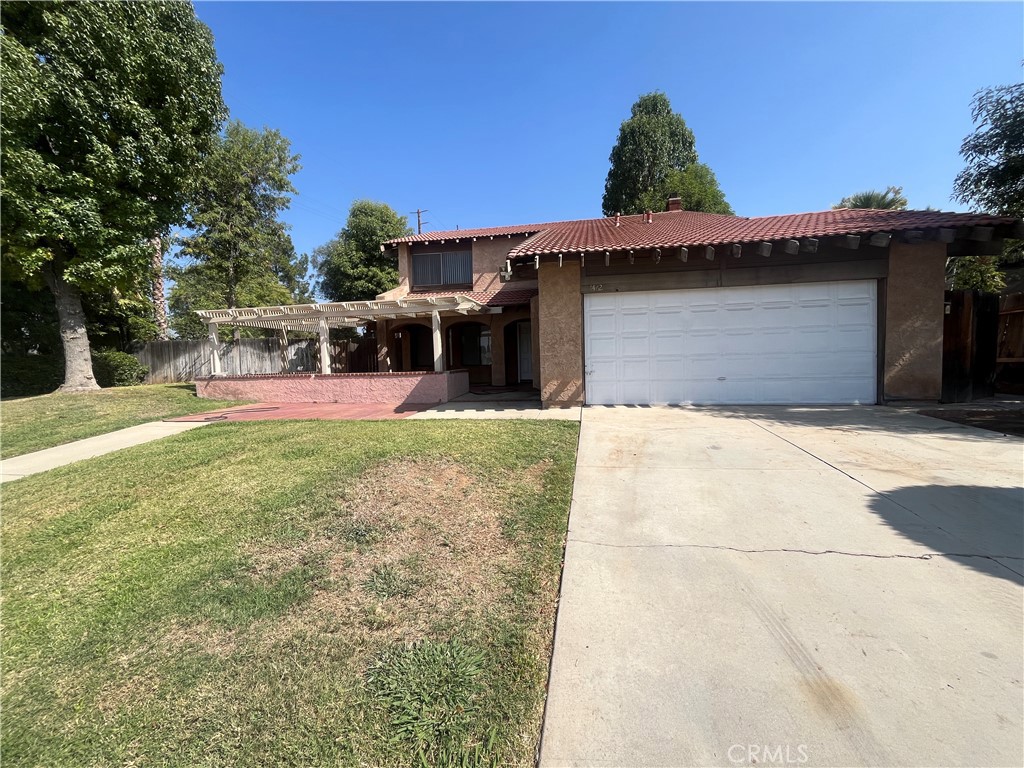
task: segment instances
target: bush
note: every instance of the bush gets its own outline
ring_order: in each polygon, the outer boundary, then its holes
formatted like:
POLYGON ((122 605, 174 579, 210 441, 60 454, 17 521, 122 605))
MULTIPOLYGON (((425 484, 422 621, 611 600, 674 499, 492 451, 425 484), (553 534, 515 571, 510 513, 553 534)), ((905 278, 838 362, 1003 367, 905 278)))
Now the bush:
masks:
POLYGON ((59 355, 26 355, 4 354, 0 356, 0 396, 6 398, 35 396, 53 392, 63 383, 64 365, 63 357, 59 355))
POLYGON ((93 371, 98 384, 102 387, 111 387, 132 386, 142 383, 149 371, 148 367, 139 362, 135 357, 127 353, 111 350, 93 351, 92 358, 93 371))

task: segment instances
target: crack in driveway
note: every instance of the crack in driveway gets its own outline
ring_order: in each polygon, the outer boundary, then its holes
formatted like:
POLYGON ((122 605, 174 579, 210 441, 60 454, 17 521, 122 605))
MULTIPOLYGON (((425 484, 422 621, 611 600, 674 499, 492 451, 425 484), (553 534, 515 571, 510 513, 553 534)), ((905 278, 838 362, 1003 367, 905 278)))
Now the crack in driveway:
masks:
POLYGON ((635 549, 684 548, 723 550, 750 554, 767 553, 788 553, 812 555, 830 555, 882 559, 930 560, 935 557, 978 558, 992 560, 998 559, 1024 561, 1024 557, 1004 555, 988 555, 972 553, 944 552, 927 553, 918 555, 902 554, 883 554, 856 552, 829 549, 823 550, 813 550, 794 548, 775 548, 749 549, 725 545, 717 545, 682 543, 660 544, 618 544, 568 537, 567 542, 612 548, 635 549))

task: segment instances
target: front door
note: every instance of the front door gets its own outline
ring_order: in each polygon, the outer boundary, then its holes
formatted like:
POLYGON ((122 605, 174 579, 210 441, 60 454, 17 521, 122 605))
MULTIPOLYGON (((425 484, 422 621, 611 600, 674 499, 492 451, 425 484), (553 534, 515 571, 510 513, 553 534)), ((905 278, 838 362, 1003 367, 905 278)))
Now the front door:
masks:
POLYGON ((533 381, 532 364, 532 340, 531 325, 529 321, 525 321, 517 323, 518 339, 518 378, 519 382, 528 381, 533 381))

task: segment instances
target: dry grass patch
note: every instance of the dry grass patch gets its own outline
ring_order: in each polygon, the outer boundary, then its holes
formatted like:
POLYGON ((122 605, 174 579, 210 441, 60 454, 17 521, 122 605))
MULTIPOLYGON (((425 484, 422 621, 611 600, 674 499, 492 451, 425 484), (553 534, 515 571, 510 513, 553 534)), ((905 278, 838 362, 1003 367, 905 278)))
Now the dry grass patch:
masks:
POLYGON ((4 626, 2 747, 5 766, 74 765, 393 766, 531 766, 538 738, 565 525, 571 491, 576 425, 560 422, 383 422, 219 424, 5 485, 2 525, 4 626))
POLYGON ((335 533, 332 537, 319 530, 311 538, 291 546, 279 542, 253 551, 253 574, 261 579, 322 558, 327 575, 309 600, 275 623, 272 637, 278 641, 286 635, 320 629, 341 620, 380 641, 415 641, 429 636, 441 620, 448 625, 475 621, 508 591, 504 576, 514 561, 513 545, 503 533, 503 516, 507 514, 507 499, 484 479, 474 476, 465 466, 450 460, 389 461, 376 465, 336 496, 337 514, 323 519, 335 533))

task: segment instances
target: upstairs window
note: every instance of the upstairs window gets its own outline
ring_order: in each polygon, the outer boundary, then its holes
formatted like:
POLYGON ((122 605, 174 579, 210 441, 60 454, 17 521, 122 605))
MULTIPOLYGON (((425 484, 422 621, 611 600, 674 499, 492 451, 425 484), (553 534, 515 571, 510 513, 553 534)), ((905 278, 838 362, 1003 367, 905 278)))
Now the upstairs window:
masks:
POLYGON ((464 287, 471 286, 473 282, 472 263, 472 252, 450 252, 419 254, 412 254, 412 284, 414 288, 441 287, 455 286, 464 287))

